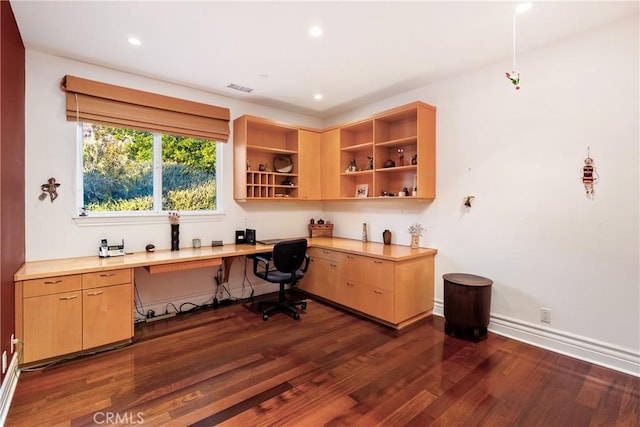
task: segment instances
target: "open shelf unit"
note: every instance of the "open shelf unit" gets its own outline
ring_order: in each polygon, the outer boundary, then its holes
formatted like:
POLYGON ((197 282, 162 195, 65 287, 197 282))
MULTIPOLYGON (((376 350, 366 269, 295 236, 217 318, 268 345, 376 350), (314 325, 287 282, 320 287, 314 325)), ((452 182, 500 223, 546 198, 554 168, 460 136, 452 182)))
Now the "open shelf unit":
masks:
POLYGON ((395 199, 403 189, 407 190, 406 198, 431 200, 435 198, 435 130, 436 108, 421 102, 415 102, 377 114, 366 119, 320 131, 289 125, 251 116, 242 116, 234 120, 234 199, 239 200, 273 200, 277 199, 314 200, 366 199, 395 199), (275 171, 274 162, 275 156, 286 156, 291 160, 292 170, 285 173, 275 171))
POLYGON ((234 198, 239 199, 273 199, 298 198, 298 129, 294 127, 277 123, 251 116, 242 116, 234 121, 234 198), (278 172, 273 162, 279 155, 290 159, 292 167, 288 172, 278 172))
POLYGON ((417 102, 376 115, 368 120, 340 127, 340 164, 342 171, 340 181, 340 198, 349 198, 358 197, 355 190, 360 186, 365 184, 368 188, 367 198, 391 198, 398 195, 403 189, 407 189, 407 197, 426 199, 435 198, 435 108, 423 103, 417 102), (354 159, 358 169, 354 172, 348 170, 354 159))

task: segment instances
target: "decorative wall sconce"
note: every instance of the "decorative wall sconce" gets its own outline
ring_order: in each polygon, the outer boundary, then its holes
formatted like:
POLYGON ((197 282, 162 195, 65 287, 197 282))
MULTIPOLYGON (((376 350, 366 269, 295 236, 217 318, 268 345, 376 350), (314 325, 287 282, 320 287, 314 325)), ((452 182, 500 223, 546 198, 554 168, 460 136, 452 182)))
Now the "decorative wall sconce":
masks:
POLYGON ((56 179, 53 177, 49 178, 47 183, 41 185, 41 189, 42 193, 39 197, 39 200, 44 200, 48 195, 52 203, 58 196, 57 189, 61 184, 60 183, 56 183, 56 179))

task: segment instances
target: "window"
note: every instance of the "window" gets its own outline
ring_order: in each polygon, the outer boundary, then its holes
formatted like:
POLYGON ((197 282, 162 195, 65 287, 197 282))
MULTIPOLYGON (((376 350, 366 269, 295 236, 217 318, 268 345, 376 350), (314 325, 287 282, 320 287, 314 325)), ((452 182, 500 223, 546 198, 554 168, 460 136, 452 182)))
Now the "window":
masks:
POLYGON ((79 182, 82 188, 79 201, 80 215, 127 213, 160 213, 168 211, 219 213, 218 192, 220 182, 216 178, 217 142, 212 140, 178 136, 84 122, 80 124, 79 158, 81 162, 79 182))

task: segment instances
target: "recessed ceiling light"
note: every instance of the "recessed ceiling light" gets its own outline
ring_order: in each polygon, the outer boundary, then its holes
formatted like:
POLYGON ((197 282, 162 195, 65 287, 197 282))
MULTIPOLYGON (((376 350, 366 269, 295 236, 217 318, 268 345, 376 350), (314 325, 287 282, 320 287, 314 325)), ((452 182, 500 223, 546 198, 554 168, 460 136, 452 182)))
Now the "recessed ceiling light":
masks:
POLYGON ((523 13, 527 11, 531 8, 533 4, 530 2, 526 2, 528 3, 523 3, 517 6, 515 10, 515 13, 518 14, 523 13))
POLYGON ((321 27, 319 26, 313 26, 309 28, 309 34, 313 37, 320 37, 323 33, 323 31, 321 27))
POLYGON ((142 43, 140 39, 136 37, 129 37, 128 40, 128 42, 132 45, 136 46, 140 46, 142 43))
POLYGON ((315 100, 319 100, 323 99, 323 95, 319 93, 317 94, 315 94, 314 97, 315 100))

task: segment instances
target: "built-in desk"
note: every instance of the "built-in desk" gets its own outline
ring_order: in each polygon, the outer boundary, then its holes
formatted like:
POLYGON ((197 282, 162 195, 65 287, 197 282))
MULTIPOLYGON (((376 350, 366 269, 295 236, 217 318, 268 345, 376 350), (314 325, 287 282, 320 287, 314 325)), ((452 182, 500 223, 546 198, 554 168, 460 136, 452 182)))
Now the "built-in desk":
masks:
MULTIPOLYGON (((28 364, 131 340, 133 336, 133 284, 134 268, 142 267, 153 273, 221 265, 225 259, 225 280, 232 260, 236 257, 271 251, 272 245, 244 245, 227 244, 219 247, 183 248, 178 251, 161 250, 150 253, 140 252, 118 257, 102 258, 96 256, 27 262, 14 275, 15 286, 16 336, 22 343, 22 364, 28 364)), ((400 328, 431 313, 433 306, 433 257, 438 252, 434 249, 412 249, 407 246, 391 245, 338 238, 316 237, 308 239, 312 265, 300 285, 301 289, 329 301, 371 317, 393 327, 400 328), (340 268, 325 271, 319 263, 324 252, 339 259, 340 268), (371 276, 357 276, 361 272, 376 272, 371 276), (335 273, 336 281, 325 273, 335 273), (345 285, 340 288, 332 289, 336 284, 345 285), (347 292, 355 288, 358 292, 347 292)))

